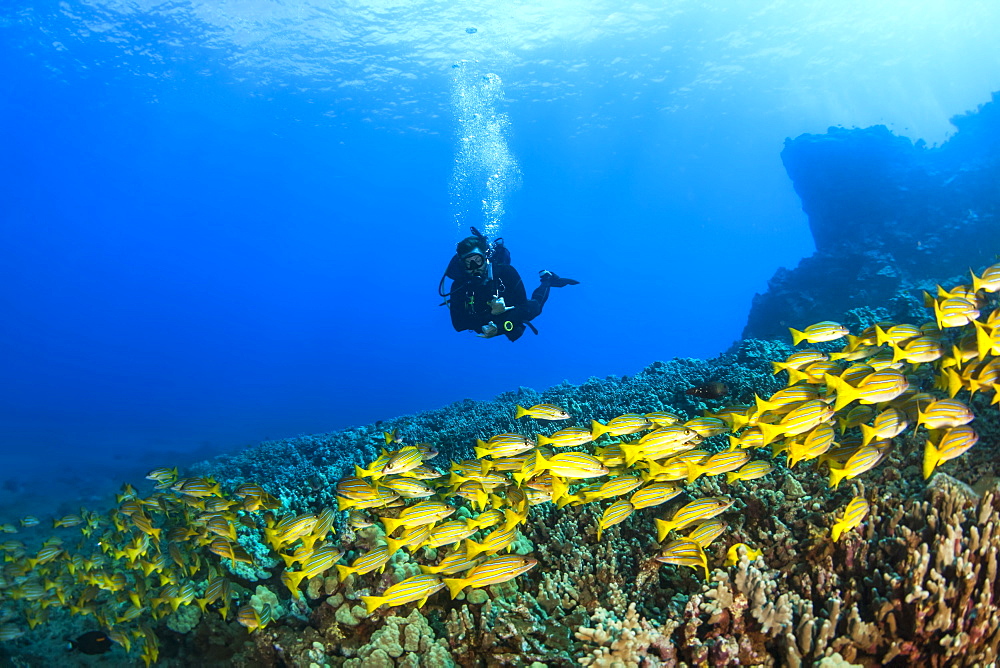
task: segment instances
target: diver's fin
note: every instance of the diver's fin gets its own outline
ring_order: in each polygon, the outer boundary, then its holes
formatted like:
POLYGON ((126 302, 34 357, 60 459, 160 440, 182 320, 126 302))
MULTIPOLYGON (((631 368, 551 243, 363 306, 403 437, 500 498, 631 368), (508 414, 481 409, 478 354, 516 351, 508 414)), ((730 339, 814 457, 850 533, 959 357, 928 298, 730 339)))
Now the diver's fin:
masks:
POLYGON ((567 278, 562 278, 550 271, 546 270, 542 270, 540 273, 540 278, 543 283, 547 282, 552 287, 563 287, 569 285, 574 285, 579 284, 579 281, 567 278))

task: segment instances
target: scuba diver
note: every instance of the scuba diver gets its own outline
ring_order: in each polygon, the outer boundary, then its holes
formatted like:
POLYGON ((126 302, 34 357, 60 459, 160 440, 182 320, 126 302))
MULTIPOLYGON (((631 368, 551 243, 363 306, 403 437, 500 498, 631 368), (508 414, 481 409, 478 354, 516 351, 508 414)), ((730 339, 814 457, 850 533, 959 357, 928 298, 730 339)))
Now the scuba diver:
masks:
POLYGON ((552 287, 575 285, 580 281, 560 277, 550 271, 539 271, 540 283, 528 300, 523 282, 518 273, 510 264, 510 254, 499 237, 491 245, 484 235, 472 226, 472 235, 460 241, 439 286, 439 293, 449 307, 453 326, 456 331, 473 330, 482 338, 491 338, 501 334, 514 341, 521 337, 527 326, 537 335, 537 329, 529 322, 539 315, 552 287), (443 293, 444 278, 451 278, 453 282, 449 293, 443 293))

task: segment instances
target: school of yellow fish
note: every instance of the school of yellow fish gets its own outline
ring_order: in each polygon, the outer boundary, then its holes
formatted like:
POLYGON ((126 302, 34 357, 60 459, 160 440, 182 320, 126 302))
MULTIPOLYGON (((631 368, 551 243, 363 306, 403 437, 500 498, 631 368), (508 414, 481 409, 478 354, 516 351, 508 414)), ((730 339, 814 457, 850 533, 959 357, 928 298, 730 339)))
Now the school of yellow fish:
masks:
MULTIPOLYGON (((925 479, 942 463, 960 456, 977 442, 971 410, 958 394, 992 393, 991 405, 1000 403, 1000 263, 965 285, 924 297, 935 318, 922 324, 879 323, 854 336, 839 323, 823 322, 791 332, 796 345, 847 340, 840 350, 801 349, 774 365, 774 373, 788 373, 788 386, 749 405, 731 406, 687 420, 671 413, 626 414, 588 428, 569 427, 533 437, 507 432, 476 443, 473 459, 452 462, 446 474, 428 464, 438 454, 426 444, 406 445, 387 433, 381 457, 337 482, 338 508, 307 515, 279 514, 280 503, 258 485, 245 484, 229 493, 211 478, 182 478, 176 469, 157 469, 147 476, 156 486, 145 498, 126 484, 110 514, 82 512, 53 520, 54 528, 78 530, 83 536, 74 547, 57 535, 31 553, 18 539, 0 543, 4 564, 0 576, 0 641, 15 640, 45 621, 52 608, 90 617, 128 652, 137 649, 146 666, 158 660, 158 640, 150 623, 192 603, 228 619, 233 606, 233 588, 222 564, 253 561, 238 541, 237 528, 255 533, 285 564, 279 579, 296 596, 303 581, 336 569, 341 579, 383 570, 393 554, 404 547, 416 558, 434 555, 418 574, 363 599, 368 611, 415 602, 419 606, 445 587, 453 599, 464 590, 506 582, 534 568, 537 560, 510 552, 534 506, 548 502, 558 506, 606 503, 595 528, 595 540, 639 510, 664 505, 686 492, 690 498, 653 523, 660 551, 650 557, 660 563, 695 568, 709 576, 707 548, 727 530, 721 518, 734 502, 729 496, 699 496, 695 484, 702 476, 722 476, 730 486, 769 475, 781 455, 789 468, 807 461, 828 472, 831 489, 876 467, 906 429, 923 430, 925 479), (385 537, 381 544, 344 565, 342 545, 332 531, 337 514, 346 511, 355 530, 381 523, 385 537), (450 519, 462 505, 469 509, 465 519, 450 519)), ((831 524, 832 541, 860 525, 870 508, 867 499, 855 497, 831 524)), ((238 607, 233 617, 252 632, 272 622, 270 607, 238 607)), ((562 422, 572 416, 555 405, 516 408, 515 418, 562 422)), ((739 542, 729 548, 725 565, 761 557, 761 551, 739 542)), ((24 517, 22 527, 38 526, 38 518, 24 517)), ((17 533, 18 527, 4 523, 1 533, 17 533)))

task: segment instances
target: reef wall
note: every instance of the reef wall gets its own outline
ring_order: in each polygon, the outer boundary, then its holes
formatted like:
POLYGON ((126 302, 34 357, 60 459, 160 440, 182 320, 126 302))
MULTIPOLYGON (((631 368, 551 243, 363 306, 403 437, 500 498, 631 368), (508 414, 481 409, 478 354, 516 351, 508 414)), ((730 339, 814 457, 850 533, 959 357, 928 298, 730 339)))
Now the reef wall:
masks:
POLYGON ((874 304, 885 305, 889 319, 905 320, 920 303, 920 290, 931 289, 944 277, 954 277, 951 283, 967 281, 969 269, 993 264, 1000 243, 1000 92, 976 110, 950 119, 958 132, 938 148, 895 135, 883 125, 856 130, 831 127, 825 134, 806 134, 786 141, 781 157, 808 218, 817 251, 792 270, 780 268, 769 282, 767 293, 755 295, 743 338, 786 337, 788 326, 800 328, 821 320, 839 320, 852 309, 874 304))

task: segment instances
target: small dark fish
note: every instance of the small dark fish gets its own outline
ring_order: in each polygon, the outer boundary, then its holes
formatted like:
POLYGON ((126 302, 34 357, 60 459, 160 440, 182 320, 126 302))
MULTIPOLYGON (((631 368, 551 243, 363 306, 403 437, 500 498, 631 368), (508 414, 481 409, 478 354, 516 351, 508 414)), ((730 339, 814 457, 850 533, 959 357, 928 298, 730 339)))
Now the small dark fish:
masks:
POLYGON ((113 644, 108 634, 102 631, 93 631, 82 634, 75 640, 70 641, 70 650, 78 650, 84 654, 93 655, 103 654, 111 649, 113 644))
POLYGON ((465 32, 468 34, 474 34, 478 32, 477 28, 473 27, 468 27, 470 28, 466 28, 465 32))
POLYGON ((718 399, 728 394, 729 389, 726 384, 719 382, 709 382, 689 389, 686 393, 690 395, 705 399, 718 399))

